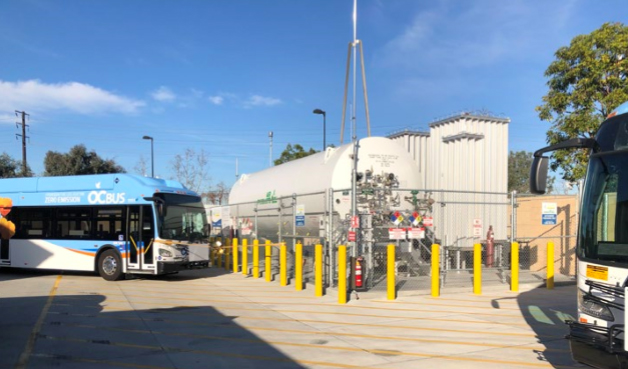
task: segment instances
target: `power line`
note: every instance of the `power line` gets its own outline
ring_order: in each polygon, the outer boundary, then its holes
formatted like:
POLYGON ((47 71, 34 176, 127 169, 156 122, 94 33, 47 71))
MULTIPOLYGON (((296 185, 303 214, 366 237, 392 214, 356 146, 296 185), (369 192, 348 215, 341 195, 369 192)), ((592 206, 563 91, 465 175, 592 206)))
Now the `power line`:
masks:
POLYGON ((31 116, 23 111, 15 111, 16 116, 20 116, 17 114, 21 114, 21 119, 22 117, 21 123, 16 121, 16 128, 19 128, 20 124, 22 129, 22 134, 16 134, 16 139, 21 136, 22 140, 22 174, 27 176, 27 168, 26 143, 26 139, 31 137, 26 136, 26 127, 28 126, 26 123, 26 116, 31 116))

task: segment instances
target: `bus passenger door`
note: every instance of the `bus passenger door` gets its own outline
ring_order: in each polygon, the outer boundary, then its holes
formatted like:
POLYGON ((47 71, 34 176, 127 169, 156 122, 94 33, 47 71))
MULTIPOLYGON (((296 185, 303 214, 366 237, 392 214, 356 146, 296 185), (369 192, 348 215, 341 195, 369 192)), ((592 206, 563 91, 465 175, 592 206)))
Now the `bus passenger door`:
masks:
POLYGON ((140 218, 141 206, 129 206, 127 220, 128 223, 127 227, 126 248, 127 259, 126 257, 127 270, 129 271, 142 269, 141 256, 142 252, 141 245, 141 231, 140 233, 141 225, 140 218))
POLYGON ((141 216, 142 220, 142 225, 141 238, 143 246, 142 261, 143 268, 155 270, 154 259, 154 249, 153 244, 155 237, 155 230, 154 223, 153 210, 152 206, 148 205, 144 205, 142 208, 142 212, 141 216))
POLYGON ((152 210, 151 205, 144 205, 142 206, 130 206, 128 217, 128 235, 126 244, 127 258, 127 270, 155 270, 153 259, 153 252, 154 228, 152 210))

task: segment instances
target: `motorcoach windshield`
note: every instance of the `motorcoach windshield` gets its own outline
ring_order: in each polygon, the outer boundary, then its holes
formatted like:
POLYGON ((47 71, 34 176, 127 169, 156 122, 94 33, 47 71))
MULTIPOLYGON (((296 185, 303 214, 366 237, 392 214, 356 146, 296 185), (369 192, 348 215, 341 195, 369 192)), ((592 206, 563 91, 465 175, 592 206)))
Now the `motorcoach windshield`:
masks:
POLYGON ((628 151, 623 150, 599 154, 591 157, 586 180, 586 189, 583 200, 578 248, 579 257, 604 262, 628 264, 628 151))
POLYGON ((208 237, 209 230, 205 210, 200 198, 193 196, 166 194, 160 194, 154 196, 165 201, 159 216, 159 236, 164 239, 181 240, 193 242, 199 242, 208 237))

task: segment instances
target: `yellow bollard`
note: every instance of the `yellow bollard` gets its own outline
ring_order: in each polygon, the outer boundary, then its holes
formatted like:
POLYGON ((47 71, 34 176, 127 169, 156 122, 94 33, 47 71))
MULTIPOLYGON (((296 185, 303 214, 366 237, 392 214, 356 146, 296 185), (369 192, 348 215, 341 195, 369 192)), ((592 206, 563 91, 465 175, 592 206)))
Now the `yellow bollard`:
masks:
POLYGON ((225 268, 228 272, 231 268, 230 262, 231 260, 231 254, 232 250, 233 249, 229 248, 225 250, 225 268))
POLYGON ((324 296, 323 295, 322 272, 323 252, 321 244, 316 244, 315 247, 315 296, 318 297, 324 296))
POLYGON ((396 293, 395 286, 396 288, 395 273, 395 245, 390 243, 387 247, 387 300, 394 300, 396 297, 396 293))
POLYGON ((554 287, 554 243, 552 242, 548 242, 547 247, 547 278, 546 285, 547 289, 553 289, 554 287))
POLYGON ((346 246, 340 245, 338 248, 338 304, 346 304, 347 300, 347 284, 346 286, 347 279, 346 272, 347 268, 346 255, 346 246))
POLYGON ((265 278, 268 283, 272 280, 272 254, 271 241, 266 239, 265 244, 265 278))
POLYGON ((242 240, 242 274, 246 276, 248 276, 248 238, 247 240, 246 238, 242 240))
POLYGON ((433 244, 431 250, 432 250, 431 257, 431 297, 439 297, 440 295, 440 245, 436 244, 433 244))
POLYGON ((253 242, 253 278, 259 278, 259 240, 255 239, 253 242))
POLYGON ((287 286, 287 247, 285 242, 282 242, 280 246, 280 285, 283 286, 287 286))
POLYGON ((519 246, 518 242, 513 242, 511 246, 511 292, 518 292, 519 282, 519 246))
POLYGON ((302 280, 303 270, 303 256, 302 249, 303 245, 300 242, 296 244, 295 253, 295 287, 296 291, 301 291, 303 288, 302 280))
POLYGON ((217 250, 216 251, 217 262, 217 266, 218 268, 222 268, 222 267, 223 249, 221 248, 217 250))
POLYGON ((233 269, 233 273, 237 273, 238 271, 238 239, 236 238, 235 237, 232 241, 232 245, 233 269))
POLYGON ((482 248, 481 244, 475 244, 474 247, 474 279, 473 277, 474 283, 473 290, 475 295, 481 295, 481 276, 482 252, 482 248))

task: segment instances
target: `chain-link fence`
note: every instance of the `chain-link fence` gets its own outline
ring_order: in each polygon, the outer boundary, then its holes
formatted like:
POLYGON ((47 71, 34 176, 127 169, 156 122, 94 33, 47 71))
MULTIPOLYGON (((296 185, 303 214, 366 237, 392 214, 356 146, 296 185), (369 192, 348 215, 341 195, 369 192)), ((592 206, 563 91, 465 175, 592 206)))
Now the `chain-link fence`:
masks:
POLYGON ((579 206, 577 195, 555 195, 535 196, 525 195, 517 195, 515 214, 516 221, 515 238, 520 243, 522 269, 523 277, 535 279, 546 272, 548 263, 547 257, 548 253, 548 244, 552 243, 554 247, 554 269, 559 276, 568 277, 574 276, 576 263, 575 253, 579 206))
POLYGON ((273 244, 272 268, 274 274, 279 273, 279 251, 277 245, 283 242, 287 245, 287 270, 289 279, 294 280, 295 246, 297 242, 303 243, 303 279, 305 283, 314 283, 314 245, 323 244, 323 280, 326 287, 337 287, 337 245, 348 245, 347 266, 354 271, 356 257, 361 257, 361 284, 355 285, 355 275, 348 284, 361 290, 386 291, 387 244, 396 244, 395 275, 399 292, 428 292, 431 278, 431 244, 441 245, 439 265, 441 288, 458 287, 471 287, 473 283, 473 250, 476 243, 482 247, 483 284, 505 284, 510 282, 511 241, 519 242, 521 281, 540 280, 547 266, 547 243, 551 241, 555 246, 555 271, 568 277, 575 273, 576 196, 520 196, 505 193, 401 189, 382 186, 358 186, 355 200, 348 189, 294 195, 276 198, 272 193, 256 202, 230 205, 210 212, 215 237, 249 239, 248 269, 252 268, 252 246, 254 238, 260 241, 260 271, 264 271, 264 242, 269 239, 273 244), (221 223, 216 227, 215 211, 220 212, 221 223), (353 200, 356 210, 353 214, 353 200))

